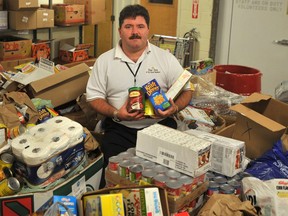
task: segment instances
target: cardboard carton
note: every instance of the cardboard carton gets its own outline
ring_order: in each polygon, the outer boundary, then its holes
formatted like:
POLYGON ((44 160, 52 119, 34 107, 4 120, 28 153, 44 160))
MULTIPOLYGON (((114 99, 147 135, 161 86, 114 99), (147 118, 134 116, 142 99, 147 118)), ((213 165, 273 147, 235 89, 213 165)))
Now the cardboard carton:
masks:
POLYGON ((18 59, 27 58, 31 56, 31 52, 32 40, 30 39, 22 38, 9 35, 4 35, 0 36, 0 60, 11 60, 18 59))
MULTIPOLYGON (((86 0, 85 3, 85 23, 90 25, 94 25, 104 21, 106 20, 106 11, 105 0, 86 0)), ((64 3, 71 4, 83 4, 83 0, 64 0, 64 3)))
POLYGON ((85 22, 85 8, 84 4, 56 4, 58 5, 53 5, 55 20, 55 25, 66 26, 72 25, 75 24, 84 24, 85 22))
POLYGON ((23 10, 28 9, 34 9, 39 7, 39 5, 38 0, 11 0, 7 1, 8 3, 8 10, 16 10, 14 11, 18 10, 25 9, 23 10))
POLYGON ((88 70, 89 72, 90 68, 84 63, 82 63, 73 67, 60 72, 45 78, 35 81, 31 83, 27 86, 28 95, 32 98, 36 97, 48 100, 51 100, 52 104, 56 107, 71 101, 75 99, 86 91, 86 86, 89 76, 88 70))
POLYGON ((87 60, 89 59, 89 48, 94 45, 91 44, 79 44, 75 46, 71 45, 72 44, 65 43, 62 41, 60 41, 59 59, 64 62, 77 62, 87 60))
POLYGON ((25 30, 36 29, 37 27, 36 22, 37 24, 37 15, 36 11, 32 10, 28 11, 29 10, 21 11, 9 11, 9 27, 10 29, 19 30, 25 30))
POLYGON ((54 27, 54 10, 50 9, 39 8, 36 12, 37 14, 37 21, 36 25, 37 29, 40 28, 45 28, 54 27))
POLYGON ((254 93, 248 97, 240 104, 231 107, 231 110, 238 112, 238 115, 235 124, 230 125, 229 127, 219 131, 217 134, 225 136, 244 141, 246 146, 246 156, 251 159, 256 159, 263 155, 266 151, 270 150, 275 142, 281 138, 284 133, 287 126, 288 118, 288 104, 282 102, 274 99, 271 96, 258 93, 254 93))
POLYGON ((40 60, 40 58, 50 59, 50 41, 46 40, 44 41, 37 41, 32 44, 32 57, 33 57, 35 62, 39 62, 40 60))

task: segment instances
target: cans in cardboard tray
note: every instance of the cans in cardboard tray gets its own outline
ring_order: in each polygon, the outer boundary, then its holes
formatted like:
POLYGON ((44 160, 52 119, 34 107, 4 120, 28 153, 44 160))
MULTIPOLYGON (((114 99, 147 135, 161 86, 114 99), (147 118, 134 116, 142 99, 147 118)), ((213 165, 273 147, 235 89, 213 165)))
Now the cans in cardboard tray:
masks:
POLYGON ((142 89, 142 87, 132 87, 127 91, 129 92, 127 108, 127 111, 131 113, 137 111, 144 111, 145 105, 145 95, 142 89))
POLYGON ((144 167, 140 164, 136 164, 129 167, 129 180, 134 183, 138 183, 141 179, 143 168, 144 167))
POLYGON ((129 160, 122 160, 119 164, 119 175, 124 178, 129 179, 129 166, 130 168, 133 164, 134 163, 129 160))
POLYGON ((166 184, 166 182, 169 178, 164 174, 158 174, 154 176, 153 180, 153 184, 155 184, 157 186, 165 188, 166 184))
POLYGON ((110 171, 118 174, 119 164, 122 160, 120 157, 116 156, 111 156, 109 159, 108 166, 108 170, 110 170, 110 171))
POLYGON ((193 186, 193 178, 189 176, 185 175, 181 175, 178 179, 178 181, 182 183, 182 192, 184 195, 187 194, 192 193, 190 192, 198 186, 195 183, 193 186))
POLYGON ((11 168, 15 159, 13 155, 7 152, 5 152, 1 154, 0 157, 0 168, 3 169, 5 167, 11 168))
POLYGON ((147 169, 142 171, 142 175, 141 179, 146 182, 150 184, 154 183, 153 182, 153 179, 155 175, 156 177, 156 172, 151 169, 147 169))
POLYGON ((174 199, 178 199, 180 197, 181 193, 182 184, 181 182, 174 179, 168 179, 165 183, 165 187, 167 191, 168 195, 174 199))
POLYGON ((167 177, 168 175, 169 179, 176 180, 181 176, 181 174, 175 170, 171 169, 168 169, 165 173, 167 177))
POLYGON ((8 177, 10 178, 3 179, 0 183, 0 197, 5 196, 13 195, 20 191, 21 189, 21 185, 18 179, 14 177, 8 177))

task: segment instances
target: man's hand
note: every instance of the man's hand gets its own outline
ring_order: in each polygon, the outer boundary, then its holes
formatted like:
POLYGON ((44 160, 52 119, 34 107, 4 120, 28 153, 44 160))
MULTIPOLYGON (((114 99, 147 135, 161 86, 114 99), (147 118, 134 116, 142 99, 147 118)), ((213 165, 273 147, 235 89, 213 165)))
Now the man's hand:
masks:
POLYGON ((122 121, 135 121, 145 119, 144 112, 145 111, 135 111, 130 113, 127 111, 128 99, 118 111, 117 117, 122 121))
POLYGON ((155 117, 158 118, 165 118, 172 115, 177 113, 178 111, 178 107, 170 97, 169 101, 171 105, 169 108, 163 111, 159 109, 156 111, 155 112, 155 117))

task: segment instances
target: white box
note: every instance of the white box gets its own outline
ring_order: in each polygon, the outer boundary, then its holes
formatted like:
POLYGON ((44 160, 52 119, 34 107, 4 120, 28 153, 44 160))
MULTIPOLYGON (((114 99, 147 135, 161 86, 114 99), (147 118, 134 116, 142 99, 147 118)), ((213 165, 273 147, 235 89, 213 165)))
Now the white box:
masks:
POLYGON ((220 174, 231 177, 244 170, 245 165, 245 142, 230 138, 225 137, 202 131, 192 129, 184 132, 191 134, 200 138, 212 141, 211 155, 210 160, 211 158, 211 170, 220 174))
POLYGON ((155 124, 138 132, 137 136, 136 149, 136 155, 143 158, 147 159, 183 173, 184 173, 193 177, 198 176, 206 172, 210 167, 210 157, 211 141, 206 140, 159 124, 155 124))

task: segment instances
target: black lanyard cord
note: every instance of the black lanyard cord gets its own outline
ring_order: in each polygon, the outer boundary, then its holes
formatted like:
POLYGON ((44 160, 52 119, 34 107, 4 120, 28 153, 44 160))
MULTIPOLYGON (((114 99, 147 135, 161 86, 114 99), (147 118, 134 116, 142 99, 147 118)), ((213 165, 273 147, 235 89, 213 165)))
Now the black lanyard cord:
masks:
POLYGON ((129 70, 130 71, 134 78, 134 86, 136 86, 136 77, 142 63, 143 62, 140 62, 136 71, 135 73, 135 75, 127 62, 125 62, 129 70))

